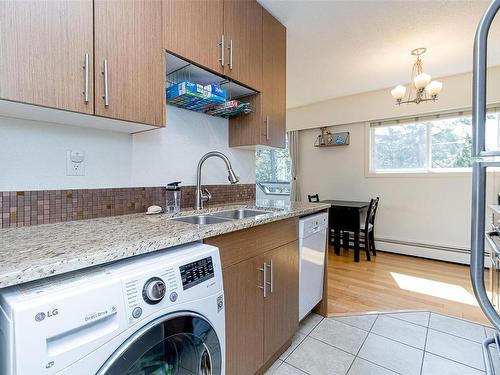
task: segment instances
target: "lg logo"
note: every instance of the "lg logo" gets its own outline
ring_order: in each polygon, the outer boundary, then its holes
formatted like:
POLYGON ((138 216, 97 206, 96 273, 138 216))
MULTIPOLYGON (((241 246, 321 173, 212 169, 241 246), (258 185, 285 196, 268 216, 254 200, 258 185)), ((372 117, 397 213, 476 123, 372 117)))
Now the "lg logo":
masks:
POLYGON ((43 321, 46 317, 48 318, 59 315, 58 314, 58 309, 53 309, 53 310, 45 312, 40 312, 35 315, 35 321, 39 322, 43 321))

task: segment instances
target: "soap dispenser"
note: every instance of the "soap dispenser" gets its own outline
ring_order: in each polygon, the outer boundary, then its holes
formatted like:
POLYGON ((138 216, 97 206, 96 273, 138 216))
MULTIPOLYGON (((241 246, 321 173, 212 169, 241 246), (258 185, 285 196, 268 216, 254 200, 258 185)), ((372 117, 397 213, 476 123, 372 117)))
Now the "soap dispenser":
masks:
POLYGON ((166 188, 166 200, 165 213, 176 213, 180 212, 181 204, 181 189, 179 185, 182 182, 178 181, 179 182, 173 182, 168 184, 166 188))

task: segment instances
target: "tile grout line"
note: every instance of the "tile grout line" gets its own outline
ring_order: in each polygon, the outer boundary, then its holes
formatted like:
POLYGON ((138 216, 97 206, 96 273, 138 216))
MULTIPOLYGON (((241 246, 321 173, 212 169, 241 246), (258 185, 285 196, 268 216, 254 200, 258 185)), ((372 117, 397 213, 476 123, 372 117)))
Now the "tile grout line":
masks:
MULTIPOLYGON (((305 374, 312 375, 307 372, 291 364, 286 361, 292 354, 304 341, 307 337, 310 337, 311 332, 326 318, 322 317, 318 322, 311 330, 308 334, 301 333, 300 331, 295 332, 303 334, 305 336, 304 337, 298 344, 285 358, 286 359, 281 360, 282 362, 278 368, 284 363, 293 367, 305 373, 305 374)), ((315 339, 312 337, 311 337, 311 338, 315 339)), ((279 357, 278 360, 280 360, 279 357)))
MULTIPOLYGON (((487 328, 493 328, 493 327, 486 325, 482 323, 466 319, 462 318, 459 318, 455 316, 449 315, 443 313, 439 313, 431 311, 430 310, 430 314, 438 315, 443 316, 448 318, 457 320, 461 321, 475 325, 478 325, 487 328)), ((430 321, 429 319, 429 323, 430 325, 430 321)))
MULTIPOLYGON (((412 346, 393 339, 383 336, 372 331, 373 328, 380 315, 386 315, 384 314, 379 314, 372 325, 368 334, 367 339, 370 334, 372 334, 376 336, 381 337, 399 344, 407 346, 414 349, 422 351, 423 354, 424 352, 422 349, 416 348, 412 346)), ((390 371, 399 374, 402 374, 392 369, 386 367, 377 363, 366 359, 357 355, 356 358, 360 358, 373 364, 390 371)), ((410 322, 406 322, 411 324, 416 325, 410 322)), ((415 325, 421 327, 423 326, 415 325)), ((361 347, 360 350, 361 352, 361 347)), ((359 350, 358 353, 359 355, 359 350)))
MULTIPOLYGON (((327 319, 331 319, 349 326, 350 327, 356 328, 362 330, 366 332, 370 332, 371 328, 372 328, 374 323, 372 323, 372 326, 368 330, 343 321, 337 319, 337 318, 341 318, 343 316, 337 316, 335 317, 324 318, 327 319)), ((365 316, 376 316, 376 319, 373 321, 375 322, 380 314, 368 314, 365 316)), ((351 315, 347 316, 344 317, 351 317, 364 316, 362 315, 351 315)))
POLYGON ((354 353, 354 358, 349 366, 349 367, 346 372, 346 375, 351 371, 351 368, 354 363, 358 357, 358 355, 361 350, 361 349, 365 343, 366 340, 370 334, 370 332, 375 323, 380 315, 377 315, 370 328, 370 331, 367 332, 365 337, 359 348, 355 355, 354 353))
POLYGON ((458 338, 469 341, 470 342, 478 344, 480 344, 483 342, 480 342, 466 338, 462 336, 461 336, 451 333, 437 329, 430 327, 427 328, 433 331, 445 334, 458 338))
POLYGON ((346 373, 346 375, 347 375, 352 367, 352 366, 358 357, 358 355, 367 339, 370 334, 371 330, 375 324, 375 323, 378 319, 380 315, 376 315, 376 317, 371 326, 358 350, 355 355, 353 360, 350 365, 346 373))
POLYGON ((435 356, 455 363, 461 365, 484 373, 486 371, 479 368, 460 362, 457 361, 449 358, 442 355, 437 354, 432 352, 427 351, 424 353, 428 353, 435 356))
MULTIPOLYGON (((390 340, 397 343, 404 345, 413 349, 414 349, 421 351, 425 351, 421 348, 419 348, 409 344, 383 335, 379 333, 373 332, 369 332, 376 336, 381 337, 385 339, 390 340)), ((423 326, 422 328, 424 328, 423 326)))
POLYGON ((372 361, 359 356, 359 352, 360 352, 362 347, 366 341, 369 335, 372 333, 375 335, 376 335, 372 330, 376 322, 380 316, 385 314, 378 314, 376 318, 372 324, 369 331, 368 330, 368 334, 366 337, 355 358, 359 358, 370 363, 387 370, 397 374, 402 374, 398 372, 386 367, 382 365, 372 361))
POLYGON ((320 339, 310 336, 311 339, 317 341, 337 350, 339 350, 350 355, 355 357, 355 355, 349 352, 344 349, 342 349, 331 344, 320 339))
MULTIPOLYGON (((390 316, 390 315, 395 313, 380 314, 383 315, 388 315, 386 316, 395 319, 421 327, 427 328, 429 323, 430 316, 430 312, 429 311, 429 316, 427 325, 418 324, 410 321, 399 318, 400 317, 390 316)), ((423 311, 419 311, 417 312, 421 312, 423 311)), ((404 314, 406 313, 402 313, 400 314, 404 314)), ((408 313, 410 312, 405 312, 408 313)))
MULTIPOLYGON (((310 372, 304 371, 304 370, 297 367, 292 364, 288 363, 284 361, 282 362, 285 363, 290 366, 298 370, 303 373, 309 375, 313 375, 309 373, 310 372)), ((281 365, 280 366, 281 368, 281 365)))
MULTIPOLYGON (((290 356, 303 342, 308 337, 314 340, 325 344, 331 347, 353 356, 354 358, 347 370, 346 374, 351 370, 352 366, 357 358, 361 359, 372 364, 398 374, 398 372, 374 362, 359 356, 359 354, 369 335, 372 334, 414 349, 421 351, 423 354, 420 370, 420 375, 422 375, 423 369, 423 364, 427 353, 475 370, 484 372, 482 369, 460 362, 426 350, 428 338, 429 330, 431 330, 466 340, 467 341, 475 344, 479 344, 478 342, 471 340, 452 334, 435 329, 430 328, 430 321, 432 312, 429 311, 429 316, 427 320, 427 327, 400 319, 394 317, 390 317, 410 324, 421 327, 426 328, 426 335, 423 349, 418 348, 391 338, 376 333, 372 331, 378 318, 388 314, 377 314, 376 317, 368 331, 366 330, 344 322, 339 320, 337 322, 342 323, 351 327, 359 329, 367 333, 366 337, 355 355, 347 351, 315 337, 311 336, 311 334, 325 318, 322 317, 307 334, 297 331, 305 336, 304 337, 295 348, 284 360, 278 359, 281 363, 276 370, 285 363, 290 366, 306 374, 311 375, 307 372, 291 364, 286 361, 290 356)), ((483 327, 485 336, 487 336, 486 326, 478 324, 483 327)), ((354 316, 367 316, 362 314, 354 316)), ((336 320, 334 316, 329 319, 336 320)), ((453 319, 461 320, 462 319, 454 318, 453 319)))
MULTIPOLYGON (((429 326, 427 326, 426 331, 426 335, 424 343, 423 354, 422 358, 420 371, 420 375, 422 375, 424 362, 426 354, 426 349, 427 341, 429 330, 429 326)), ((428 324, 430 321, 430 313, 429 315, 428 324)))
MULTIPOLYGON (((304 337, 302 339, 292 351, 283 359, 282 358, 282 362, 286 362, 286 359, 292 355, 292 354, 303 342, 309 335, 304 335, 304 337)), ((301 333, 299 332, 297 331, 297 333, 301 333)), ((280 358, 277 359, 281 360, 280 358)), ((293 341, 293 338, 292 339, 293 341)))

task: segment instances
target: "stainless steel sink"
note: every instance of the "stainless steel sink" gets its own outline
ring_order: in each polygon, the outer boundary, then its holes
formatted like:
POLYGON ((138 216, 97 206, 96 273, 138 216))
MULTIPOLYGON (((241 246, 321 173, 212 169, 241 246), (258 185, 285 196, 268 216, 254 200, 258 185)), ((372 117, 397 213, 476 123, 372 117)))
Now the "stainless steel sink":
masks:
POLYGON ((210 215, 198 215, 194 216, 189 216, 174 218, 172 220, 184 222, 192 224, 198 224, 203 225, 212 224, 216 224, 225 222, 230 221, 230 219, 222 217, 218 217, 210 215))
POLYGON ((254 217, 271 213, 271 211, 267 211, 250 209, 240 208, 242 209, 239 209, 224 211, 213 213, 213 216, 230 219, 234 220, 247 218, 254 217))

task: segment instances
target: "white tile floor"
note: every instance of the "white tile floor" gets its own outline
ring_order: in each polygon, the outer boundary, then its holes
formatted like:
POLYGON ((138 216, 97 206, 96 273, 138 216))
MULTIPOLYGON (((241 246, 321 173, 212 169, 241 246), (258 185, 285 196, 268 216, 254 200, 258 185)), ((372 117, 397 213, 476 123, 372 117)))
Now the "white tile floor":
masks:
POLYGON ((311 314, 302 322, 290 348, 273 365, 265 375, 323 375, 386 375, 397 374, 420 375, 477 375, 484 374, 484 367, 481 344, 482 340, 491 334, 491 329, 482 325, 430 312, 395 313, 349 316, 323 319, 320 315, 311 314))

